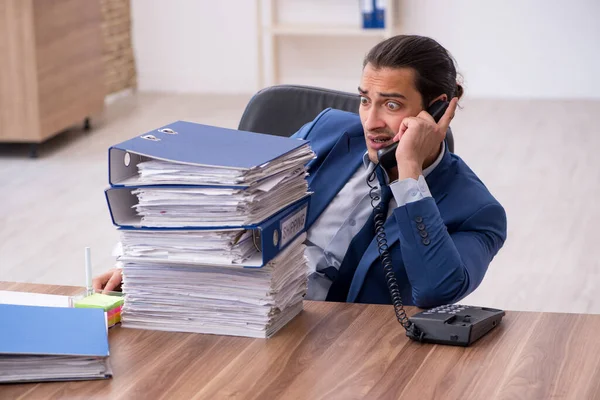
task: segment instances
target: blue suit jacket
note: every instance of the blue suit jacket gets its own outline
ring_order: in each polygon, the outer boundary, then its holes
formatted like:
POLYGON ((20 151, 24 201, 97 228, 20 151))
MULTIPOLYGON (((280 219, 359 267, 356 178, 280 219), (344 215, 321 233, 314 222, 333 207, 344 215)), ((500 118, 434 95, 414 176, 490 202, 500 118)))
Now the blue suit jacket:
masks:
MULTIPOLYGON (((506 238, 506 213, 470 168, 456 155, 446 151, 441 162, 426 178, 432 197, 397 207, 384 225, 390 252, 404 303, 425 308, 455 302, 469 294, 481 283, 489 264, 502 246, 506 238)), ((309 163, 308 183, 313 193, 310 203, 307 220, 308 230, 361 164, 366 147, 362 125, 357 114, 327 108, 312 121, 301 128, 293 137, 308 139, 317 157, 309 163)), ((373 238, 355 272, 347 299, 348 302, 391 303, 376 242, 373 238)))

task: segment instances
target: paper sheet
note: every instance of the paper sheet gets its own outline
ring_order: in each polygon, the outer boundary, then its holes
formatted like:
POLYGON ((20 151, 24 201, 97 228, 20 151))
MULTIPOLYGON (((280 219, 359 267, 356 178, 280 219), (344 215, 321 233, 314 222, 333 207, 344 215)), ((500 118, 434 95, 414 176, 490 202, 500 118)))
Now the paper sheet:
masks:
POLYGON ((251 268, 202 265, 189 261, 185 263, 171 260, 167 263, 159 260, 133 259, 123 262, 123 289, 125 293, 125 305, 123 311, 123 326, 153 329, 226 334, 246 336, 269 337, 302 309, 302 301, 306 292, 308 267, 304 255, 306 234, 302 234, 272 260, 261 268, 251 268))
POLYGON ((149 160, 137 164, 138 172, 137 176, 129 179, 124 183, 129 185, 152 184, 181 184, 233 186, 238 185, 249 186, 255 184, 263 179, 286 171, 295 169, 298 165, 303 165, 315 158, 315 154, 307 143, 289 153, 262 165, 246 170, 230 168, 219 168, 176 163, 159 160, 149 160))

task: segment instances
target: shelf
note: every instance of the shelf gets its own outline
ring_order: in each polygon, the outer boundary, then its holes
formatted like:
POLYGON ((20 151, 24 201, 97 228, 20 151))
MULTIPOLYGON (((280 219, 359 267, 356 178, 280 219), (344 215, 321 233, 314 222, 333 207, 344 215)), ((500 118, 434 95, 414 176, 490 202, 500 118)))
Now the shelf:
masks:
POLYGON ((351 25, 347 26, 342 25, 332 27, 316 25, 277 25, 264 29, 273 35, 282 36, 344 36, 367 37, 383 37, 387 34, 385 29, 377 29, 373 28, 369 29, 365 29, 351 25))
MULTIPOLYGON (((289 20, 289 23, 281 21, 278 9, 281 3, 285 4, 286 0, 256 0, 257 11, 258 75, 259 87, 263 89, 266 80, 268 86, 279 84, 280 69, 279 54, 281 48, 289 45, 288 40, 277 40, 283 38, 292 38, 296 40, 329 38, 354 40, 357 46, 366 46, 368 42, 382 41, 391 37, 397 32, 395 12, 397 0, 381 0, 385 7, 385 28, 363 28, 362 23, 363 18, 360 8, 348 1, 347 7, 352 7, 353 11, 346 7, 347 14, 345 20, 338 20, 333 25, 322 20, 289 20), (265 54, 271 67, 265 68, 265 54), (267 72, 270 68, 270 79, 265 79, 267 72), (351 17, 351 11, 355 16, 351 17), (263 17, 266 23, 263 24, 263 17)), ((314 10, 313 12, 330 13, 336 13, 335 8, 329 7, 323 7, 323 11, 314 10)), ((327 3, 311 1, 313 9, 318 3, 327 3)), ((363 58, 359 56, 356 62, 360 64, 363 58)), ((301 3, 297 0, 294 3, 301 3)))

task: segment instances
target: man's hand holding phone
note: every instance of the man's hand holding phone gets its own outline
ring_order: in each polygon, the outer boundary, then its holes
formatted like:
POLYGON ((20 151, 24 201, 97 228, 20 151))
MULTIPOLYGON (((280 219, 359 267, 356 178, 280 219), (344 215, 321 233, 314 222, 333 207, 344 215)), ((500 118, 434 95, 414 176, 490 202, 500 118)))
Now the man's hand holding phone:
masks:
POLYGON ((436 159, 450 123, 454 116, 457 106, 458 98, 453 98, 443 115, 437 123, 432 115, 426 111, 422 111, 415 117, 408 117, 404 119, 400 125, 400 130, 393 140, 398 143, 395 154, 398 167, 398 180, 409 178, 417 179, 422 174, 422 170, 432 163, 436 159))

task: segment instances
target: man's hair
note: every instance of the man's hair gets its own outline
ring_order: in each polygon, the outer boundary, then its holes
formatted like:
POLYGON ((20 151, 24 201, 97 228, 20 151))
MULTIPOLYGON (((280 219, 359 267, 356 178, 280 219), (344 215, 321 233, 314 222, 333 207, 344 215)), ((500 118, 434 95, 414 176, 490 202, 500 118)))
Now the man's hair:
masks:
POLYGON ((461 97, 463 93, 463 88, 457 81, 457 75, 455 61, 450 53, 436 41, 430 38, 416 35, 397 35, 381 42, 374 46, 364 58, 363 68, 369 63, 374 69, 389 68, 393 69, 400 68, 412 68, 415 72, 415 86, 422 96, 422 108, 427 108, 432 100, 441 95, 446 93, 449 102, 453 97, 461 97))

